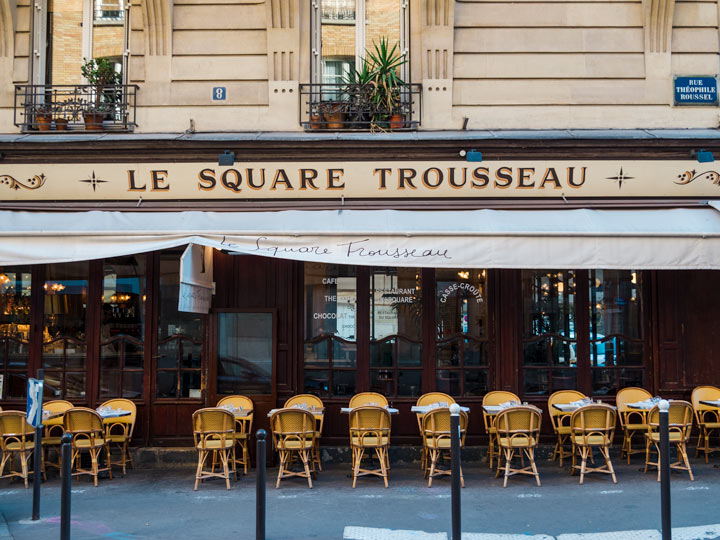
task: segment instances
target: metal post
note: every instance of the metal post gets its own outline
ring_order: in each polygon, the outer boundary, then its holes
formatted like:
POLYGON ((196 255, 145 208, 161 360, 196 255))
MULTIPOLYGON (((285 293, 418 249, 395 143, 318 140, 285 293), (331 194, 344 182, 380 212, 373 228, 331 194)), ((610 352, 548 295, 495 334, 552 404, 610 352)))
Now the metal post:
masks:
POLYGON ((669 450, 669 402, 665 400, 661 400, 659 406, 660 456, 661 498, 662 540, 671 540, 672 536, 671 523, 670 475, 669 450))
POLYGON ((71 510, 71 479, 72 473, 71 469, 72 455, 72 437, 69 433, 65 433, 62 437, 62 474, 61 497, 61 540, 70 540, 71 510))
POLYGON ((256 540, 265 540, 266 502, 266 434, 265 430, 261 429, 256 432, 256 529, 256 540))
MULTIPOLYGON (((41 421, 35 428, 34 449, 34 456, 33 461, 34 467, 33 490, 33 499, 32 520, 39 520, 40 506, 40 489, 42 465, 42 434, 43 426, 41 421)), ((41 381, 44 379, 44 369, 37 369, 37 379, 41 381)), ((42 400, 38 405, 42 409, 42 400)), ((42 411, 39 416, 42 420, 42 411)))
POLYGON ((451 466, 452 482, 451 486, 452 512, 452 531, 451 540, 461 540, 461 491, 460 472, 461 468, 460 439, 460 429, 459 420, 460 406, 453 403, 450 407, 450 415, 451 423, 450 427, 451 433, 451 466))

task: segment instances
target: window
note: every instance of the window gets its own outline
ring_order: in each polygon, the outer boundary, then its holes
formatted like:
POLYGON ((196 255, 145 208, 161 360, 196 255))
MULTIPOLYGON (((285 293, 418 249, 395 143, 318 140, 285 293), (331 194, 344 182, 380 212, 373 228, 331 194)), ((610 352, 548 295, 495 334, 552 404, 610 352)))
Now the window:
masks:
POLYGON ((102 317, 100 329, 100 381, 99 394, 100 398, 121 397, 135 399, 143 399, 143 381, 146 295, 145 280, 146 267, 144 255, 105 259, 103 268, 102 317))
POLYGON ((422 321, 421 268, 383 268, 372 270, 370 278, 370 390, 389 396, 419 396, 422 388, 422 321))
POLYGON ((25 398, 26 392, 29 346, 30 322, 30 300, 32 281, 32 274, 29 266, 23 267, 0 267, 0 399, 25 398))
POLYGON ((489 332, 488 311, 486 298, 487 288, 487 271, 483 269, 437 269, 436 274, 436 370, 437 390, 454 396, 479 396, 489 392, 489 332))
POLYGON ((304 313, 305 327, 304 356, 304 392, 320 396, 352 396, 356 390, 357 332, 357 282, 355 268, 341 265, 305 263, 305 309, 304 313))
POLYGON ((44 289, 44 313, 42 365, 44 369, 44 396, 53 399, 71 399, 84 398, 86 394, 86 370, 87 346, 86 314, 88 298, 87 294, 89 270, 88 261, 71 263, 47 265, 44 289))
POLYGON ((202 318, 200 314, 178 311, 180 258, 184 249, 175 249, 162 252, 160 256, 158 339, 156 398, 190 399, 202 399, 202 380, 201 371, 202 365, 203 329, 202 318))
POLYGON ((578 388, 577 371, 575 316, 576 312, 575 275, 574 271, 546 271, 524 270, 522 274, 523 316, 523 391, 525 395, 548 395, 558 390, 578 388))
POLYGON ((272 394, 273 344, 273 313, 217 313, 217 331, 217 394, 272 394))
POLYGON ((122 24, 124 20, 124 13, 125 13, 122 0, 94 0, 94 19, 95 23, 99 23, 122 24))

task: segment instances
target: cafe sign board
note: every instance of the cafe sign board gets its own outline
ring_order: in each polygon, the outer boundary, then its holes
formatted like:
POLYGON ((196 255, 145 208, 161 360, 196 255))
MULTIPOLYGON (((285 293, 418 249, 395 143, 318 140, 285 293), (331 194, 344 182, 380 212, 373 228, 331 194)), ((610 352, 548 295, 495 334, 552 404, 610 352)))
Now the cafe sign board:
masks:
POLYGON ((0 164, 0 201, 144 201, 212 200, 315 199, 443 199, 614 197, 695 197, 712 198, 720 196, 720 165, 713 163, 702 164, 690 159, 670 161, 653 160, 617 161, 583 160, 563 161, 449 161, 267 162, 237 162, 232 166, 219 166, 215 163, 100 163, 48 164, 0 164))
POLYGON ((718 96, 717 79, 713 76, 677 76, 674 81, 674 97, 675 105, 718 105, 718 96))

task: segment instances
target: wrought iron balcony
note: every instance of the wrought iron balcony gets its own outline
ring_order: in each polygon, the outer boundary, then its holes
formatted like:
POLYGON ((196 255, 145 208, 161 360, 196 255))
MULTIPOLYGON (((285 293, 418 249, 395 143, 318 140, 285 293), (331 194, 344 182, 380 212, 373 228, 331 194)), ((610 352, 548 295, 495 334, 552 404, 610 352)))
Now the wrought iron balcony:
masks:
POLYGON ((15 85, 14 124, 26 131, 63 131, 72 130, 99 131, 131 131, 136 125, 136 101, 137 85, 109 85, 98 87, 91 85, 15 85))
POLYGON ((421 123, 421 84, 405 84, 390 96, 378 94, 370 84, 316 83, 300 85, 300 125, 307 130, 358 131, 371 131, 376 132, 416 130, 421 123))

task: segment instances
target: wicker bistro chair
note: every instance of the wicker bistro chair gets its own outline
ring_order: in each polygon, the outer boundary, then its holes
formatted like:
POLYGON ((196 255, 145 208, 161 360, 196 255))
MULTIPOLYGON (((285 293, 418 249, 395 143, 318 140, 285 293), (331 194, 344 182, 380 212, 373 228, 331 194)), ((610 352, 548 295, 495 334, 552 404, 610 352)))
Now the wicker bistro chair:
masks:
POLYGON ((48 466, 54 467, 60 470, 62 466, 61 461, 61 439, 64 432, 64 412, 74 407, 71 402, 63 400, 54 400, 43 403, 43 413, 47 412, 50 416, 54 416, 54 418, 43 419, 43 423, 44 431, 42 439, 42 444, 44 456, 44 463, 48 466), (56 461, 50 461, 49 456, 51 450, 55 452, 56 456, 56 461))
POLYGON ((206 408, 197 410, 193 414, 193 432, 195 446, 198 452, 198 462, 196 473, 194 490, 198 490, 198 484, 206 479, 217 477, 225 480, 227 490, 230 490, 230 464, 237 481, 237 471, 235 467, 235 416, 230 411, 220 408, 206 408), (205 466, 208 456, 212 453, 211 465, 208 470, 205 466), (222 468, 221 472, 215 472, 215 468, 218 463, 218 458, 222 468))
MULTIPOLYGON (((669 443, 675 445, 677 450, 677 461, 669 464, 671 469, 686 470, 689 474, 691 481, 694 480, 691 467, 688 460, 686 445, 690 437, 693 424, 693 411, 692 406, 689 402, 677 400, 670 400, 668 413, 669 435, 669 443)), ((659 420, 660 411, 657 405, 648 412, 648 430, 646 434, 646 454, 645 473, 650 465, 657 467, 657 480, 660 481, 659 420), (657 456, 657 462, 650 461, 651 449, 653 445, 657 456)))
MULTIPOLYGON (((497 447, 497 437, 496 430, 494 426, 495 415, 489 414, 483 409, 483 417, 485 430, 488 435, 488 449, 487 458, 489 466, 492 470, 494 460, 499 454, 497 447)), ((502 391, 490 391, 483 398, 482 407, 489 405, 496 406, 502 403, 513 401, 520 403, 520 398, 512 392, 502 391)))
POLYGON ((19 411, 0 412, 0 449, 2 453, 0 464, 0 478, 5 478, 17 476, 23 479, 26 488, 28 488, 28 476, 32 471, 28 471, 28 460, 34 449, 34 429, 26 422, 26 413, 19 411), (16 455, 20 456, 21 470, 16 472, 13 468, 13 463, 16 455), (6 464, 9 464, 8 473, 3 475, 6 464))
POLYGON ((691 400, 699 430, 695 458, 702 452, 705 454, 705 462, 709 463, 709 454, 713 452, 720 451, 720 447, 710 447, 710 436, 720 434, 720 408, 700 403, 700 401, 712 400, 716 400, 720 399, 720 388, 712 386, 699 386, 694 389, 691 396, 691 400))
MULTIPOLYGON (((317 396, 310 394, 300 394, 287 399, 284 405, 285 408, 301 405, 322 410, 324 407, 322 400, 317 396)), ((313 454, 313 459, 319 471, 322 471, 322 466, 321 462, 319 445, 324 423, 324 414, 314 414, 313 415, 316 421, 316 425, 315 442, 313 454)))
MULTIPOLYGON (((424 406, 436 403, 445 403, 448 405, 455 403, 455 399, 447 394, 440 392, 430 392, 419 397, 416 403, 417 406, 424 406)), ((423 471, 427 471, 428 465, 428 456, 426 447, 423 445, 421 456, 421 467, 423 471)), ((422 420, 424 415, 420 413, 416 413, 419 431, 422 438, 423 436, 423 431, 422 420)))
POLYGON ((616 478, 609 454, 615 430, 617 413, 613 407, 605 404, 592 404, 580 408, 573 412, 570 418, 571 437, 573 449, 571 474, 574 474, 576 469, 580 469, 580 484, 583 484, 585 474, 591 472, 603 472, 611 475, 613 483, 617 483, 616 478), (598 448, 605 462, 605 466, 587 467, 588 456, 592 459, 593 448, 598 448), (576 459, 577 454, 581 459, 581 465, 576 465, 576 459))
MULTIPOLYGON (((254 412, 242 417, 235 417, 236 427, 233 437, 240 449, 240 458, 235 452, 233 455, 233 467, 237 468, 238 465, 242 465, 244 474, 246 475, 250 464, 248 446, 248 440, 252 431, 253 418, 254 412)), ((253 411, 254 407, 252 400, 248 397, 240 395, 232 395, 220 399, 217 404, 218 407, 231 406, 237 409, 253 411)))
POLYGON ((630 387, 619 390, 616 396, 616 404, 621 426, 623 431, 623 441, 621 451, 621 457, 626 454, 628 465, 630 462, 630 455, 645 452, 644 448, 632 450, 632 439, 635 434, 639 434, 642 438, 648 429, 647 422, 647 411, 633 409, 628 406, 629 403, 634 403, 652 398, 652 394, 644 389, 636 387, 630 387))
POLYGON ((373 406, 388 407, 388 401, 386 397, 381 394, 374 392, 364 392, 353 395, 349 402, 349 407, 354 408, 368 405, 373 406))
MULTIPOLYGON (((443 453, 451 452, 451 445, 450 412, 448 407, 441 407, 433 410, 423 415, 422 425, 423 455, 427 455, 430 463, 428 469, 425 469, 425 475, 428 479, 428 487, 431 487, 433 478, 442 475, 452 475, 451 469, 438 469, 438 463, 443 453)), ((461 410, 459 419, 460 435, 460 446, 463 447, 467 430, 468 414, 461 410)), ((460 478, 462 487, 464 487, 464 479, 461 467, 460 478)))
POLYGON ((390 441, 391 425, 391 415, 384 407, 372 406, 363 406, 351 410, 349 416, 350 444, 351 442, 353 474, 353 488, 356 488, 356 481, 359 476, 373 475, 382 477, 386 488, 388 487, 388 453, 390 441), (374 451, 379 463, 379 469, 362 469, 362 460, 365 455, 366 450, 370 452, 374 451))
POLYGON ((566 404, 586 398, 586 396, 580 392, 573 390, 562 390, 553 393, 548 400, 548 409, 554 433, 557 437, 552 457, 553 462, 559 456, 559 463, 562 468, 563 458, 572 456, 572 450, 567 448, 570 438, 571 432, 570 423, 571 413, 567 413, 559 410, 552 405, 557 404, 566 404))
POLYGON ((534 451, 538 444, 539 435, 541 424, 541 411, 535 407, 529 406, 518 406, 502 410, 497 416, 494 422, 495 426, 499 452, 496 479, 504 468, 504 480, 503 487, 507 487, 507 477, 518 474, 533 475, 539 487, 541 485, 534 458, 534 451), (512 468, 512 461, 516 455, 522 459, 521 468, 512 468), (524 466, 523 454, 529 459, 529 465, 524 466))
POLYGON ((309 488, 312 488, 312 475, 315 471, 313 455, 315 446, 316 422, 314 415, 308 410, 296 408, 283 408, 273 414, 270 421, 274 445, 279 454, 280 464, 275 488, 279 488, 281 479, 295 476, 307 478, 309 488), (297 472, 289 470, 295 454, 302 460, 303 470, 297 472))
POLYGON ((101 416, 93 409, 78 407, 69 409, 64 413, 64 431, 72 435, 72 459, 75 471, 73 475, 81 475, 86 474, 93 477, 94 485, 97 488, 99 472, 108 471, 110 479, 112 479, 111 461, 109 447, 109 443, 104 436, 105 432, 101 416), (81 469, 81 454, 86 451, 90 454, 91 469, 81 469), (99 455, 105 448, 106 465, 103 469, 99 467, 99 455))
POLYGON ((114 444, 120 449, 120 460, 113 463, 122 467, 124 477, 126 473, 126 465, 129 464, 134 470, 134 465, 129 450, 129 444, 133 434, 137 413, 137 407, 131 400, 120 398, 109 400, 103 403, 99 408, 109 407, 113 409, 121 409, 126 411, 130 411, 130 415, 126 416, 102 419, 105 427, 105 437, 108 442, 110 450, 114 444))

